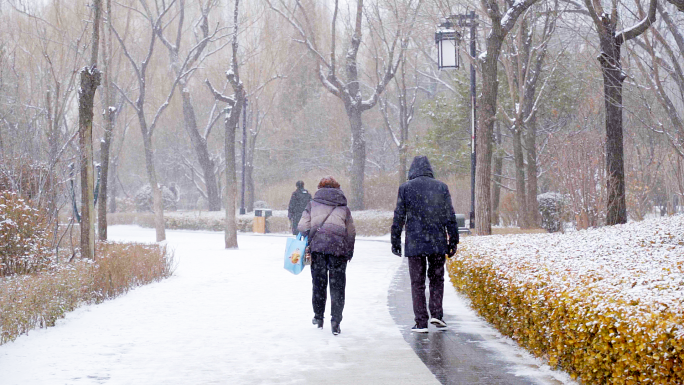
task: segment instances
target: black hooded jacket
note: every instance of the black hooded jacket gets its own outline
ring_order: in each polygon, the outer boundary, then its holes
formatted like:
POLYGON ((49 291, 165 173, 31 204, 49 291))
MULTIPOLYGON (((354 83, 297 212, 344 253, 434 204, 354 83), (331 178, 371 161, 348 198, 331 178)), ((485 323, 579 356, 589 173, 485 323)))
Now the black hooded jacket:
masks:
POLYGON ((307 206, 310 200, 311 200, 311 196, 309 192, 303 188, 298 188, 292 193, 288 208, 288 218, 293 222, 293 226, 295 229, 301 217, 302 213, 307 206))
POLYGON ((458 234, 458 228, 448 186, 442 182, 435 179, 428 159, 424 156, 416 156, 413 161, 408 174, 409 180, 399 187, 398 195, 391 232, 391 240, 393 248, 401 249, 401 231, 406 225, 405 250, 404 255, 408 257, 433 254, 442 255, 448 254, 449 248, 454 248, 459 241, 458 234))

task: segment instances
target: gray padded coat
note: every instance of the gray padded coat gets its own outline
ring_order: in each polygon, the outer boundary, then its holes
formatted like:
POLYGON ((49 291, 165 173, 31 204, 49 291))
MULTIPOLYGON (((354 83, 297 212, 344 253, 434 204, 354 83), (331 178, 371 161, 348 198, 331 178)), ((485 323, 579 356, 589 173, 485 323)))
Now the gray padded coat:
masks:
POLYGON ((351 213, 348 207, 346 198, 340 189, 332 188, 321 188, 315 194, 313 199, 307 206, 298 225, 298 231, 307 236, 313 227, 319 227, 313 238, 309 240, 311 251, 339 256, 349 259, 353 257, 355 238, 356 233, 351 213), (327 215, 327 220, 320 226, 327 215))

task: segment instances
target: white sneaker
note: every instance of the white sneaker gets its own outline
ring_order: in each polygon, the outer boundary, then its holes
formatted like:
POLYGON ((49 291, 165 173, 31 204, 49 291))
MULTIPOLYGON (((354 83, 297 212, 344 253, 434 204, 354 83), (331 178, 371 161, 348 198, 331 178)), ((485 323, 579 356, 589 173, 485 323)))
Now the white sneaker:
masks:
POLYGON ((441 319, 436 318, 432 318, 428 321, 432 324, 436 326, 438 330, 446 330, 448 327, 446 323, 446 322, 441 319))
POLYGON ((428 333, 428 329, 427 327, 423 328, 419 327, 417 324, 413 326, 411 330, 412 332, 423 333, 428 333))

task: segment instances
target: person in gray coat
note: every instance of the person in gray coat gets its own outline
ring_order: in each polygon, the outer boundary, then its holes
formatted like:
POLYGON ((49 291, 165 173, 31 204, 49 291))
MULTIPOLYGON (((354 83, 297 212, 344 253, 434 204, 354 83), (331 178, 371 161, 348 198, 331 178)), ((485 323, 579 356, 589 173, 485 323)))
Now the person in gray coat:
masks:
POLYGON ((356 233, 351 213, 347 205, 347 201, 337 181, 333 177, 329 176, 322 179, 318 185, 318 189, 313 198, 306 207, 298 224, 298 231, 309 238, 309 249, 311 254, 312 294, 312 302, 314 313, 313 324, 322 329, 326 304, 328 280, 330 286, 331 308, 331 326, 333 335, 338 335, 341 331, 340 326, 345 300, 346 274, 346 266, 353 256, 356 233))

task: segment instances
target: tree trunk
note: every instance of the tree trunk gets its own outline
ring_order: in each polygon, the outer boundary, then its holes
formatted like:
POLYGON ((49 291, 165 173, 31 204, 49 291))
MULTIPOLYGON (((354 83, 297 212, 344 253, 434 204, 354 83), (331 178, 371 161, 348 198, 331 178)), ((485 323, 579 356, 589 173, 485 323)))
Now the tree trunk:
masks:
POLYGON ((537 164, 536 139, 536 116, 533 116, 530 120, 527 127, 527 134, 525 138, 527 154, 527 197, 528 223, 530 227, 540 227, 541 223, 538 201, 537 202, 538 184, 538 180, 537 175, 538 171, 537 164))
MULTIPOLYGON (((237 178, 235 145, 236 133, 236 128, 235 119, 231 119, 227 116, 225 120, 225 140, 224 147, 226 163, 226 178, 225 201, 225 231, 224 233, 226 249, 233 249, 238 247, 237 238, 236 213, 237 199, 237 178)), ((239 117, 242 104, 241 98, 237 98, 238 101, 230 114, 235 114, 239 117)))
POLYGON ((95 244, 95 222, 93 170, 93 158, 92 135, 93 111, 95 92, 100 83, 100 72, 95 68, 85 67, 81 72, 81 82, 79 96, 79 138, 81 173, 81 223, 80 227, 81 233, 81 257, 94 258, 95 244))
POLYGON ((406 182, 407 178, 407 157, 408 147, 405 142, 403 142, 399 149, 399 183, 400 185, 406 182))
POLYGON ((493 174, 492 211, 492 224, 497 225, 499 224, 499 207, 502 178, 503 166, 503 157, 498 149, 502 143, 502 138, 499 124, 496 124, 495 128, 496 132, 495 133, 497 146, 497 150, 495 154, 493 154, 494 162, 493 168, 494 168, 493 174))
POLYGON ((522 127, 519 121, 514 128, 513 137, 516 183, 516 201, 518 213, 518 226, 522 229, 528 228, 526 194, 524 157, 522 145, 522 127))
POLYGON ((156 241, 161 242, 165 240, 165 225, 163 213, 163 203, 161 189, 157 181, 152 145, 151 139, 148 134, 143 110, 139 110, 139 122, 141 126, 145 155, 146 165, 146 169, 152 192, 153 200, 154 219, 156 232, 156 241))
MULTIPOLYGON (((107 215, 109 168, 110 158, 110 150, 114 126, 114 119, 115 111, 112 111, 112 93, 110 80, 111 62, 110 58, 111 48, 111 31, 108 27, 106 36, 103 40, 103 49, 105 69, 104 74, 105 112, 104 110, 105 118, 104 137, 101 143, 101 168, 100 187, 98 195, 98 236, 100 240, 107 240, 107 215)), ((107 24, 110 26, 112 14, 111 9, 111 0, 107 0, 107 24)))
POLYGON ((247 160, 245 170, 245 186, 246 188, 245 205, 246 212, 251 212, 254 210, 255 194, 255 186, 253 177, 254 165, 253 163, 255 147, 256 137, 250 134, 249 139, 248 153, 246 155, 247 160))
POLYGON ((477 112, 478 118, 476 169, 476 233, 480 235, 491 235, 491 177, 493 129, 496 117, 498 89, 497 69, 499 55, 503 38, 492 31, 487 38, 487 54, 482 62, 482 85, 479 103, 480 107, 477 112))
POLYGON ((622 94, 623 82, 625 78, 620 62, 621 50, 621 45, 616 42, 614 30, 609 30, 607 36, 600 36, 602 54, 599 58, 604 82, 604 98, 606 114, 605 118, 606 132, 606 161, 608 205, 606 224, 611 225, 626 223, 627 219, 625 191, 623 148, 622 94))
POLYGON ((118 162, 115 161, 111 163, 111 170, 109 174, 112 181, 111 188, 109 192, 109 212, 113 213, 117 212, 117 207, 116 198, 118 190, 116 182, 117 172, 117 168, 118 162))
MULTIPOLYGON (((181 93, 182 99, 184 121, 184 125, 189 136, 199 163, 202 168, 208 202, 208 211, 219 211, 221 208, 221 203, 218 188, 215 165, 214 161, 211 159, 206 141, 199 132, 197 125, 195 112, 188 90, 183 88, 181 93)), ((185 87, 185 83, 181 84, 185 87)))
POLYGON ((364 210, 364 182, 366 155, 366 145, 361 111, 356 107, 347 108, 347 113, 351 124, 352 140, 352 160, 350 180, 351 187, 350 203, 349 207, 353 210, 364 210))

